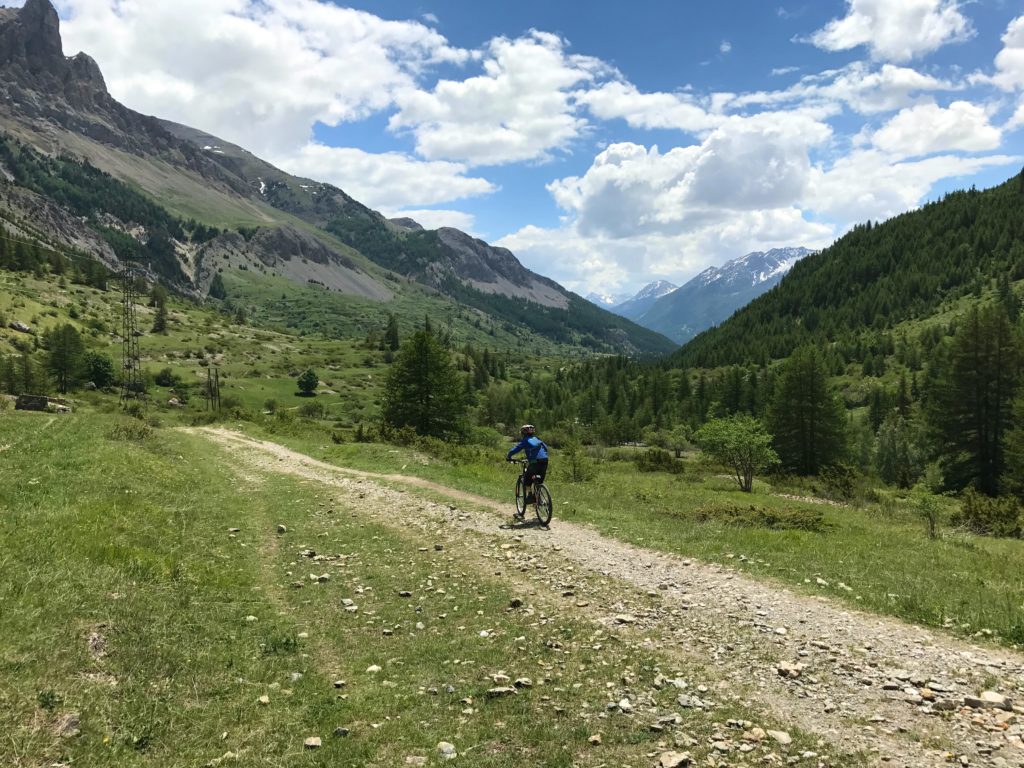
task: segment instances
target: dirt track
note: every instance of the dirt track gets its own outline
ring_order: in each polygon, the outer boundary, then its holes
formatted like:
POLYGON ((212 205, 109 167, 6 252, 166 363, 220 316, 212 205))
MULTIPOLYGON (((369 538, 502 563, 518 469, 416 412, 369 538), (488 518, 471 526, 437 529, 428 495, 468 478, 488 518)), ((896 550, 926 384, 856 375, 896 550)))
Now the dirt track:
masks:
POLYGON ((729 569, 643 549, 602 536, 590 528, 556 520, 550 530, 510 525, 509 505, 409 476, 371 473, 336 467, 270 442, 255 440, 221 427, 192 430, 224 446, 243 473, 284 473, 348 490, 360 499, 359 508, 385 523, 427 531, 446 530, 458 538, 466 564, 483 567, 497 559, 529 575, 533 582, 559 596, 570 596, 565 609, 584 612, 636 639, 648 632, 647 647, 697 660, 708 668, 710 696, 755 702, 783 722, 814 734, 841 751, 869 753, 878 765, 915 766, 963 765, 1024 766, 1024 655, 979 646, 892 619, 855 611, 826 599, 797 594, 778 584, 753 580, 729 569), (453 504, 437 504, 388 486, 396 484, 438 493, 479 510, 470 515, 453 504), (967 705, 984 689, 1006 695, 1008 709, 967 705))

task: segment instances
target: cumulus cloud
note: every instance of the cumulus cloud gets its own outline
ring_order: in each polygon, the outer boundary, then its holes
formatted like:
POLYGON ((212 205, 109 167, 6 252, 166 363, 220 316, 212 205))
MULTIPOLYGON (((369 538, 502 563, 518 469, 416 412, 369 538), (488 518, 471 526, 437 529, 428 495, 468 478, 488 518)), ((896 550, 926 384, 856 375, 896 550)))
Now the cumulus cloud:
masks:
POLYGON ((94 0, 59 0, 66 53, 86 50, 102 65, 112 94, 135 109, 193 125, 258 152, 273 153, 307 142, 316 121, 329 125, 362 118, 391 104, 395 90, 412 87, 423 68, 443 62, 465 62, 470 53, 451 47, 442 35, 420 22, 384 20, 371 14, 315 0, 177 0, 173 3, 94 0))
POLYGON ((1011 118, 1005 126, 1005 130, 1009 131, 1018 129, 1024 127, 1024 101, 1022 101, 1011 118))
POLYGON ((866 45, 874 59, 904 62, 934 51, 948 43, 963 41, 974 33, 970 22, 961 12, 957 0, 848 0, 847 16, 832 21, 808 39, 815 45, 828 51, 843 51, 866 45))
POLYGON ((732 44, 727 40, 723 40, 720 45, 719 49, 722 54, 728 54, 732 49, 732 44))
POLYGON ((827 125, 805 117, 769 113, 749 118, 729 117, 700 144, 675 148, 662 155, 657 147, 647 148, 629 142, 612 145, 598 155, 584 176, 564 178, 548 186, 558 206, 575 215, 580 234, 625 237, 645 233, 680 234, 694 228, 724 221, 736 211, 781 208, 792 204, 804 191, 810 169, 809 149, 827 141, 832 133, 827 125))
POLYGON ((1006 31, 1002 38, 1003 48, 997 55, 995 61, 997 71, 993 79, 994 83, 1005 90, 1024 89, 1024 16, 1020 16, 1010 22, 1006 31))
POLYGON ((339 148, 311 142, 295 153, 275 158, 275 164, 291 173, 334 184, 368 206, 393 211, 408 207, 441 204, 464 198, 489 194, 497 188, 484 178, 466 176, 466 165, 441 161, 423 162, 400 152, 370 153, 354 148, 339 148))
POLYGON ((615 80, 576 94, 577 103, 587 107, 592 115, 601 120, 624 119, 631 127, 649 129, 669 129, 695 133, 710 130, 721 123, 723 116, 711 114, 698 104, 688 94, 659 92, 642 93, 633 84, 620 80, 615 80))
POLYGON ((955 101, 947 108, 943 108, 934 103, 920 105, 902 110, 873 135, 872 141, 877 148, 895 155, 904 156, 920 156, 951 151, 977 152, 995 149, 1001 145, 1002 130, 991 125, 986 111, 981 107, 965 101, 955 101))
POLYGON ((966 176, 990 168, 1020 165, 1020 156, 994 155, 979 157, 964 157, 953 155, 943 155, 910 162, 893 162, 892 155, 873 149, 855 151, 838 160, 828 169, 819 167, 812 170, 804 207, 840 222, 852 223, 868 219, 881 220, 917 207, 938 180, 966 176))
POLYGON ((499 240, 497 244, 512 250, 526 266, 551 276, 581 294, 600 289, 616 291, 624 288, 635 290, 640 283, 659 278, 681 283, 712 264, 719 264, 729 257, 767 248, 804 244, 810 247, 823 247, 832 241, 832 227, 806 222, 798 209, 788 208, 769 211, 738 212, 728 224, 695 227, 685 235, 652 234, 615 237, 584 235, 571 223, 561 228, 525 227, 499 240))
POLYGON ((430 91, 413 88, 399 89, 394 97, 400 110, 390 119, 389 127, 395 131, 410 130, 415 138, 417 152, 428 159, 460 160, 475 165, 492 165, 549 159, 553 151, 565 148, 587 129, 587 121, 578 115, 570 91, 582 83, 590 82, 609 69, 599 59, 567 53, 565 40, 555 35, 535 30, 518 39, 496 38, 487 45, 482 65, 484 74, 463 80, 442 80, 430 91))

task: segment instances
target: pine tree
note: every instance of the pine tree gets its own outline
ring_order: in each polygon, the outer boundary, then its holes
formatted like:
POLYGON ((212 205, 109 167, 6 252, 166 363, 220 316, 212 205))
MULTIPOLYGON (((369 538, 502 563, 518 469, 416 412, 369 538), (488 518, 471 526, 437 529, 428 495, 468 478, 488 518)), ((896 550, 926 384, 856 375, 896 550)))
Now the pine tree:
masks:
POLYGON ((382 415, 384 423, 391 428, 412 427, 418 435, 445 438, 457 436, 462 432, 466 406, 463 397, 463 385, 448 353, 431 332, 420 330, 400 348, 386 382, 382 415))
POLYGON ((387 327, 385 332, 383 341, 386 348, 392 351, 397 351, 400 346, 399 329, 397 319, 394 314, 388 314, 388 320, 387 327))
POLYGON ((1003 439, 1012 424, 1011 402, 1019 379, 1021 358, 1021 344, 1002 307, 994 305, 973 308, 958 329, 948 350, 937 362, 932 388, 928 398, 928 416, 941 458, 946 482, 958 490, 973 485, 979 492, 995 496, 1004 470, 1003 439))
POLYGON ((75 327, 69 324, 62 324, 44 334, 44 344, 47 350, 46 363, 47 370, 53 378, 59 391, 63 394, 67 393, 78 381, 82 372, 82 361, 85 350, 81 336, 75 327))
POLYGON ((1004 456, 1005 468, 1000 487, 1002 491, 1015 495, 1024 502, 1024 388, 1015 399, 1013 405, 1013 428, 1008 431, 1004 439, 1004 456))
POLYGON ((800 474, 813 475, 840 459, 845 451, 845 416, 842 404, 829 387, 827 379, 828 374, 819 353, 812 347, 804 347, 796 351, 785 363, 769 414, 769 429, 775 435, 774 444, 784 468, 800 474))
POLYGON ((157 307, 152 328, 152 333, 165 333, 167 326, 168 313, 165 303, 161 303, 157 307))

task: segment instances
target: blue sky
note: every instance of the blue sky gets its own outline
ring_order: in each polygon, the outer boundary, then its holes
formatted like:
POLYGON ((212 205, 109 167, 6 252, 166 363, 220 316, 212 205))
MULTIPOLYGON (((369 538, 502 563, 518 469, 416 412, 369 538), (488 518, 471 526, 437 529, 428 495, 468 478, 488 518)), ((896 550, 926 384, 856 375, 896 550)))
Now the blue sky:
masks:
POLYGON ((470 3, 444 0, 335 3, 328 0, 137 0, 59 0, 67 54, 85 50, 99 61, 114 95, 136 109, 200 127, 243 146, 292 172, 333 183, 389 216, 410 215, 429 226, 454 225, 512 249, 526 265, 579 291, 629 292, 656 278, 681 282, 704 268, 754 250, 790 245, 825 246, 858 221, 886 218, 957 187, 1001 182, 1024 166, 1024 15, 1019 4, 994 0, 818 0, 814 2, 688 1, 470 3))

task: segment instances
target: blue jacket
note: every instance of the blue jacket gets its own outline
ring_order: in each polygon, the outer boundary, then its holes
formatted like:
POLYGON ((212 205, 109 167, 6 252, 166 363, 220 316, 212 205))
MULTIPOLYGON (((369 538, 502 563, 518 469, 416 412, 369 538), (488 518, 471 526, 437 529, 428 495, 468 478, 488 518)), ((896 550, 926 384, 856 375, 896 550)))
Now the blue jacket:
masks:
POLYGON ((526 458, 531 462, 543 459, 548 459, 547 447, 545 443, 534 435, 526 438, 508 452, 507 457, 509 459, 515 454, 521 451, 525 451, 526 458))

